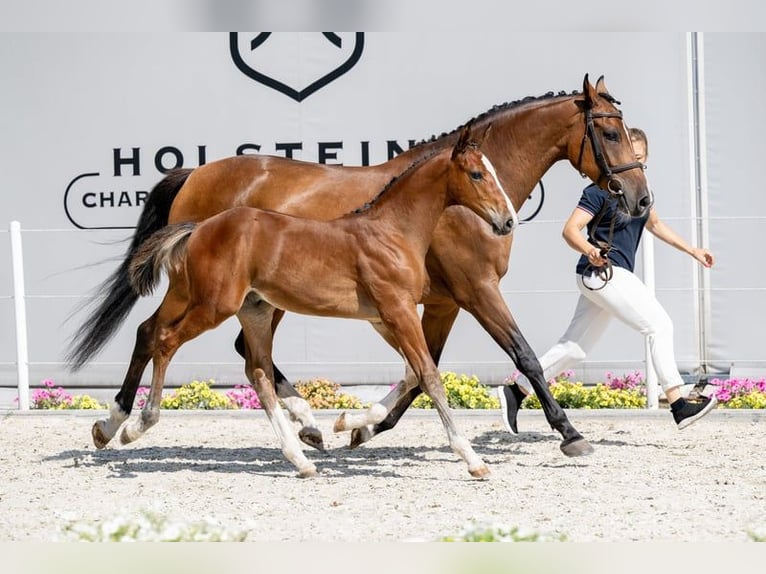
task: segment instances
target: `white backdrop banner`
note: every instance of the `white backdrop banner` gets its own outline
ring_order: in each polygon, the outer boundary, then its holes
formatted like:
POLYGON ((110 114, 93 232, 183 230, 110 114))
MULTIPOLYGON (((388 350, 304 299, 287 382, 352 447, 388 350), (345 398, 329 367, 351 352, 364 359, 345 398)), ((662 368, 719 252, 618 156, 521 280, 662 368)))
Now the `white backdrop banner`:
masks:
MULTIPOLYGON (((63 384, 119 385, 132 350, 136 326, 159 305, 159 296, 141 300, 112 341, 82 372, 69 373, 62 361, 70 336, 87 315, 74 309, 116 268, 151 187, 175 166, 193 167, 230 155, 260 153, 331 164, 368 165, 383 162, 421 139, 450 130, 497 104, 550 92, 580 90, 586 72, 594 82, 603 73, 629 124, 643 128, 650 137, 649 173, 657 194, 657 210, 687 239, 696 225, 691 168, 686 34, 542 33, 487 34, 477 27, 456 35, 434 32, 55 34, 0 34, 0 67, 4 80, 0 111, 0 209, 4 222, 21 221, 25 253, 32 383, 50 377, 63 384)), ((586 184, 570 165, 557 164, 544 176, 545 204, 534 222, 522 227, 515 238, 510 270, 502 285, 508 304, 534 349, 541 354, 557 340, 568 322, 577 297, 574 281, 575 254, 561 240, 560 229, 586 184)), ((322 376, 341 382, 396 382, 404 371, 400 360, 366 323, 288 315, 276 335, 275 360, 291 380, 322 376)), ((745 40, 708 34, 709 90, 716 97, 717 76, 736 75, 727 104, 712 97, 707 107, 714 127, 726 127, 755 145, 764 125, 754 101, 763 82, 763 36, 745 40), (749 72, 739 76, 729 67, 734 53, 737 69, 749 72)), ((700 358, 694 265, 687 256, 659 244, 656 257, 658 294, 676 324, 676 354, 683 371, 696 372, 700 358)), ((167 381, 184 382, 193 377, 242 382, 242 363, 232 346, 239 325, 234 320, 184 346, 175 358, 167 381)), ((500 381, 516 368, 472 318, 461 312, 442 356, 442 368, 479 375, 485 382, 500 381)), ((622 371, 642 367, 644 348, 639 334, 615 323, 581 371, 598 378, 605 370, 622 371)), ((741 159, 739 146, 727 146, 723 138, 712 144, 711 191, 722 198, 749 192, 747 175, 758 163, 741 159), (734 185, 722 176, 736 167, 743 180, 734 185)), ((15 385, 13 314, 7 233, 0 233, 0 383, 15 385)), ((741 296, 731 290, 720 304, 728 320, 717 315, 712 354, 721 365, 731 357, 761 358, 757 348, 737 353, 728 342, 746 343, 733 337, 741 296)), ((729 221, 730 238, 716 246, 722 271, 739 227, 729 221)), ((748 284, 764 285, 763 271, 750 266, 748 284)), ((536 191, 520 214, 523 218, 537 207, 541 194, 536 191)), ((710 199, 718 214, 732 213, 743 203, 725 201, 729 211, 710 199)))

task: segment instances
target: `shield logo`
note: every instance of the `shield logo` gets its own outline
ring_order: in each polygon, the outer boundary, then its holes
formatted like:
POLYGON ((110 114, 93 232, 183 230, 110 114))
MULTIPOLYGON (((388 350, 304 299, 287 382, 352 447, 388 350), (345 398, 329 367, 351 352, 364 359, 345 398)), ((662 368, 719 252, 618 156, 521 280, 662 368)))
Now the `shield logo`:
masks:
POLYGON ((360 59, 364 46, 364 33, 273 33, 269 32, 251 33, 231 32, 230 37, 230 54, 237 68, 251 79, 278 91, 299 102, 348 72, 360 59))

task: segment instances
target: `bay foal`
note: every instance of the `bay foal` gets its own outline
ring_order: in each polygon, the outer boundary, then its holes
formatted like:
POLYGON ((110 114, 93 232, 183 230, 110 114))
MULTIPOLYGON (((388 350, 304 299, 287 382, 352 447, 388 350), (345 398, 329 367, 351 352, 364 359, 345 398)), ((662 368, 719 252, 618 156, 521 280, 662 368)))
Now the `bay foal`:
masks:
MULTIPOLYGON (((483 477, 490 471, 455 426, 435 362, 430 355, 416 306, 430 286, 424 260, 439 218, 449 205, 464 205, 489 224, 496 235, 508 235, 517 224, 517 215, 500 185, 493 167, 470 138, 469 128, 463 128, 455 147, 418 161, 391 182, 375 199, 352 213, 326 223, 248 207, 232 208, 199 224, 183 223, 169 226, 151 236, 133 257, 130 267, 131 283, 140 295, 151 293, 164 267, 169 277, 169 288, 158 310, 139 329, 152 335, 134 351, 127 375, 136 383, 151 358, 153 365, 151 392, 140 417, 129 423, 120 435, 123 443, 134 441, 159 420, 161 394, 168 365, 179 346, 237 314, 245 336, 246 375, 254 387, 278 437, 285 457, 294 464, 302 478, 316 474, 316 466, 305 457, 295 434, 279 406, 273 382, 272 349, 272 320, 275 308, 310 315, 361 319, 372 322, 385 339, 399 350, 422 390, 431 397, 447 432, 450 447, 466 462, 471 476, 483 477)), ((116 401, 108 419, 95 422, 93 429, 94 444, 103 448, 129 416, 116 401)), ((372 408, 373 419, 383 420, 388 411, 372 408)))

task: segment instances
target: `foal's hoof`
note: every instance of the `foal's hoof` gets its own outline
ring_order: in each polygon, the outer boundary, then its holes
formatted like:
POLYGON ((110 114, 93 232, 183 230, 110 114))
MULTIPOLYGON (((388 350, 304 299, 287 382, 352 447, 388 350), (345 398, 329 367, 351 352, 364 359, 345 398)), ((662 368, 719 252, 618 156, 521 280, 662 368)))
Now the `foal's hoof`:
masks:
POLYGON ((560 449, 565 455, 571 457, 576 457, 590 455, 595 451, 588 441, 581 437, 576 437, 578 438, 568 439, 561 442, 560 449))
POLYGON ((103 449, 108 444, 111 439, 106 437, 102 429, 103 425, 103 421, 97 421, 92 428, 92 436, 94 445, 98 449, 103 449))
POLYGON ((488 478, 490 474, 490 470, 485 464, 475 469, 469 469, 469 473, 470 473, 472 477, 479 479, 484 479, 488 478))
POLYGON ((339 415, 334 424, 333 428, 333 432, 338 433, 346 430, 346 413, 344 412, 339 415))
POLYGON ((370 440, 374 436, 369 426, 364 426, 352 430, 349 448, 353 449, 357 447, 370 440))
POLYGON ((324 451, 325 449, 323 442, 323 438, 321 433, 318 429, 310 427, 304 427, 299 431, 298 435, 301 441, 310 446, 320 451, 324 451))
POLYGON ((312 464, 303 469, 299 470, 298 475, 299 478, 308 478, 315 477, 318 473, 316 467, 312 464))

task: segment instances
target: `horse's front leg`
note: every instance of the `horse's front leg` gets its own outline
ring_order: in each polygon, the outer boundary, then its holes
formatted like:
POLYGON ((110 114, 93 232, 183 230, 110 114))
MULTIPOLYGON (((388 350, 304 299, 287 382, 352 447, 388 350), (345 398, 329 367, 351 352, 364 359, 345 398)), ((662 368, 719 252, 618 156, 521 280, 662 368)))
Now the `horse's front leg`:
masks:
MULTIPOLYGON (((274 385, 277 395, 282 401, 290 416, 291 420, 298 421, 302 426, 298 434, 299 438, 306 444, 321 451, 324 450, 323 437, 316 420, 307 401, 302 397, 276 365, 272 363, 274 378, 274 385)), ((244 333, 241 329, 235 343, 235 349, 242 357, 246 357, 244 333)), ((272 320, 272 337, 285 312, 281 310, 275 308, 272 320)))
POLYGON ((95 422, 92 428, 92 436, 95 447, 100 449, 105 447, 117 433, 120 427, 130 416, 142 375, 152 355, 152 343, 156 313, 138 327, 134 349, 129 366, 120 390, 115 397, 115 401, 110 410, 109 417, 95 422))
POLYGON ((593 448, 572 425, 564 411, 552 396, 538 359, 518 328, 496 284, 478 290, 465 301, 464 308, 471 313, 509 356, 518 368, 530 381, 541 403, 545 416, 552 428, 560 432, 564 440, 560 445, 562 452, 568 456, 580 456, 593 453, 593 448))
MULTIPOLYGON (((378 434, 394 427, 412 403, 422 392, 417 380, 410 368, 407 368, 404 380, 400 382, 379 402, 387 407, 388 413, 384 419, 374 424, 369 424, 352 430, 349 448, 354 448, 366 442, 378 434)), ((442 299, 439 304, 431 303, 424 304, 421 323, 430 354, 437 367, 448 336, 459 312, 459 307, 451 300, 442 299)))

